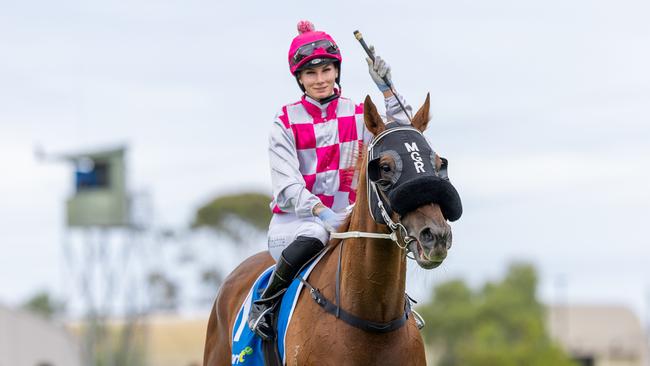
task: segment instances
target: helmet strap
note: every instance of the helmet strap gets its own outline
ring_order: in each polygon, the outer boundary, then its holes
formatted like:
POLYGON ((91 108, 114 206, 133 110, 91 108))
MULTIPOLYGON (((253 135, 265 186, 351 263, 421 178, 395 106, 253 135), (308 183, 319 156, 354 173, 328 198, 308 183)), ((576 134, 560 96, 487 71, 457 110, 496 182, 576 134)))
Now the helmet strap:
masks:
POLYGON ((297 84, 298 84, 303 93, 307 92, 306 91, 304 87, 300 82, 299 77, 299 72, 296 72, 295 76, 297 84))
POLYGON ((328 97, 320 99, 318 102, 322 105, 326 104, 340 97, 340 93, 336 93, 335 91, 335 93, 328 97))

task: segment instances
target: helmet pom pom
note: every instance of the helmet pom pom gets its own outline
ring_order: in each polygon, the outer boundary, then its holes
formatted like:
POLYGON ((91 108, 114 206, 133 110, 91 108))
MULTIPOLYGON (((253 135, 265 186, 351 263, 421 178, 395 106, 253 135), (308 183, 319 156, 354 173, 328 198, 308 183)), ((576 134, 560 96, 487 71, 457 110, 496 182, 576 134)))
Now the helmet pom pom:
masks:
POLYGON ((311 32, 315 30, 314 24, 307 20, 302 20, 298 22, 297 27, 299 34, 302 34, 307 32, 311 32))

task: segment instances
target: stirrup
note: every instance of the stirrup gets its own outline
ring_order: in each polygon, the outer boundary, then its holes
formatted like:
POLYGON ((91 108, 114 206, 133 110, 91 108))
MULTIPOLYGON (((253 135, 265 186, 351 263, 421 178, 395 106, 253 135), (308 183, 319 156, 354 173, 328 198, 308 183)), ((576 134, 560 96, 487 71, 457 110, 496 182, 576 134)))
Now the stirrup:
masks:
POLYGON ((270 312, 273 310, 274 306, 272 306, 267 308, 262 312, 258 315, 254 322, 251 324, 249 320, 248 324, 250 329, 257 334, 261 336, 256 330, 258 329, 259 322, 270 312))
POLYGON ((273 325, 274 319, 273 321, 274 314, 273 316, 274 305, 265 309, 254 319, 248 318, 247 323, 249 329, 264 341, 272 339, 275 337, 275 330, 273 325), (271 323, 263 327, 260 327, 260 323, 268 316, 269 319, 265 319, 271 323))
POLYGON ((423 329, 426 324, 425 320, 423 318, 418 312, 413 309, 411 311, 414 317, 416 325, 418 329, 419 330, 423 329))
POLYGON ((262 298, 255 300, 251 306, 261 305, 266 308, 258 314, 257 313, 255 318, 251 318, 253 311, 249 313, 247 321, 248 327, 263 340, 274 339, 274 333, 276 332, 274 324, 276 315, 275 312, 280 304, 282 297, 287 290, 286 287, 273 295, 266 298, 262 298), (261 321, 265 319, 266 318, 270 332, 263 332, 259 326, 261 321))

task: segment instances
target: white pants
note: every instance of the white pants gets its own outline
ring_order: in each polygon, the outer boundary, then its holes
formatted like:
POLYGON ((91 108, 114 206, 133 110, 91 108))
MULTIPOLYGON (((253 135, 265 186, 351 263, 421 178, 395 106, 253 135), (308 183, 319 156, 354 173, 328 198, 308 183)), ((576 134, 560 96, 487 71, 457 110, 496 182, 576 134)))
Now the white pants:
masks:
POLYGON ((325 228, 321 220, 317 217, 299 218, 293 213, 287 213, 283 214, 274 214, 270 222, 268 233, 268 249, 272 257, 277 261, 283 250, 299 236, 303 236, 320 239, 322 243, 327 244, 329 240, 329 233, 325 228))

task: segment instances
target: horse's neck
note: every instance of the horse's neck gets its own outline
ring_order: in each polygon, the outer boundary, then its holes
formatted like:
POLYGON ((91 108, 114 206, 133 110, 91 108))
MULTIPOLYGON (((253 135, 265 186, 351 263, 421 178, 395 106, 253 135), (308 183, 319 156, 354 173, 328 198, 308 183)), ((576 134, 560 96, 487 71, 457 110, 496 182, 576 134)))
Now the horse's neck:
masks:
MULTIPOLYGON (((404 301, 406 270, 406 262, 404 253, 393 241, 382 239, 359 238, 346 240, 343 251, 341 275, 341 303, 343 308, 368 320, 384 322, 392 320, 402 315, 404 310, 404 301)), ((357 193, 358 200, 350 222, 349 231, 381 232, 382 228, 369 217, 369 212, 365 187, 360 187, 357 193)), ((365 181, 361 178, 359 184, 365 186, 365 181)))

